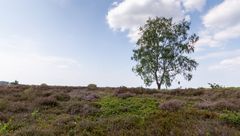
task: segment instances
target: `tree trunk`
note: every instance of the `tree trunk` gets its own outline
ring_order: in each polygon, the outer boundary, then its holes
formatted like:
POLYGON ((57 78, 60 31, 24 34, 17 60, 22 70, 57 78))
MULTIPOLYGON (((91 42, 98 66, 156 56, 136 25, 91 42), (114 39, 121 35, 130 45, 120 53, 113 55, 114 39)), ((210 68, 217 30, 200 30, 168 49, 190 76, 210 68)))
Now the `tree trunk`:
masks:
POLYGON ((157 83, 158 90, 161 90, 161 84, 159 83, 157 83))
POLYGON ((159 91, 161 88, 161 83, 159 83, 158 76, 157 77, 157 72, 153 73, 155 74, 155 80, 159 91))

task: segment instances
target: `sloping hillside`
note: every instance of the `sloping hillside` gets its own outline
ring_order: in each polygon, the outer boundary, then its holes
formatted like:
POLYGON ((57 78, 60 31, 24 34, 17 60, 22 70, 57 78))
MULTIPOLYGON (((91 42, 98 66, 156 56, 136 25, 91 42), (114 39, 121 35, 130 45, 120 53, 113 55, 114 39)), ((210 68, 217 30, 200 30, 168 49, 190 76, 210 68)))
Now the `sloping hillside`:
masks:
POLYGON ((116 88, 74 87, 64 87, 41 85, 43 86, 28 86, 22 85, 20 86, 0 87, 0 134, 12 136, 63 136, 67 135, 72 136, 135 136, 159 136, 163 135, 170 136, 220 136, 240 136, 240 89, 229 88, 216 90, 208 89, 196 89, 163 91, 161 92, 154 90, 148 90, 140 88, 133 88, 129 89, 124 87, 116 88))

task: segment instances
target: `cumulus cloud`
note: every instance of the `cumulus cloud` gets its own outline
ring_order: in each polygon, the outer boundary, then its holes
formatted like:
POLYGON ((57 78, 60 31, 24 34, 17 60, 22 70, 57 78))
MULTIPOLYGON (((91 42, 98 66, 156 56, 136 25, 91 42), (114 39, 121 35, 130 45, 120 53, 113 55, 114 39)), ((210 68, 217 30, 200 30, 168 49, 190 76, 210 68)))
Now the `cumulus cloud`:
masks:
POLYGON ((236 57, 225 59, 220 62, 219 63, 212 66, 211 65, 209 69, 212 70, 232 70, 230 71, 235 70, 239 70, 240 66, 240 56, 236 56, 236 57))
POLYGON ((239 9, 240 1, 238 0, 224 0, 223 2, 211 9, 210 10, 204 17, 203 15, 203 23, 205 28, 200 34, 200 40, 198 43, 199 46, 214 46, 212 47, 220 46, 225 42, 226 42, 231 39, 239 38, 240 36, 240 7, 239 9))
POLYGON ((240 7, 239 9, 240 1, 238 0, 224 0, 224 1, 210 10, 203 18, 203 23, 206 27, 211 28, 224 28, 233 25, 239 24, 240 20, 240 7))
POLYGON ((240 21, 239 24, 233 26, 227 27, 224 29, 220 31, 219 31, 214 35, 214 39, 219 40, 225 40, 232 39, 240 37, 240 21))
POLYGON ((202 11, 203 8, 206 3, 206 0, 183 0, 183 5, 187 11, 190 11, 195 10, 202 11))
POLYGON ((158 16, 163 17, 173 17, 174 21, 178 21, 184 18, 189 18, 189 16, 185 13, 187 13, 186 9, 189 10, 201 9, 205 2, 205 0, 197 0, 193 2, 192 0, 123 0, 122 2, 118 3, 114 2, 113 6, 110 9, 108 13, 106 18, 109 25, 113 30, 127 31, 128 32, 128 36, 131 40, 135 42, 138 38, 139 37, 138 32, 138 28, 144 24, 146 20, 150 17, 154 17, 158 16))

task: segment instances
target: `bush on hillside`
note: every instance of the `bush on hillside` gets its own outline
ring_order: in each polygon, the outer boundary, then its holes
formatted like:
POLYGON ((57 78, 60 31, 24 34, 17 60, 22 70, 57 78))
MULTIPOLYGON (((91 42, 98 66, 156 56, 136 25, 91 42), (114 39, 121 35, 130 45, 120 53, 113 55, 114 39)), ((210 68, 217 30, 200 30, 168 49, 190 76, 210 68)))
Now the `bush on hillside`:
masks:
POLYGON ((95 84, 90 84, 86 87, 90 90, 96 90, 97 89, 97 85, 95 84))

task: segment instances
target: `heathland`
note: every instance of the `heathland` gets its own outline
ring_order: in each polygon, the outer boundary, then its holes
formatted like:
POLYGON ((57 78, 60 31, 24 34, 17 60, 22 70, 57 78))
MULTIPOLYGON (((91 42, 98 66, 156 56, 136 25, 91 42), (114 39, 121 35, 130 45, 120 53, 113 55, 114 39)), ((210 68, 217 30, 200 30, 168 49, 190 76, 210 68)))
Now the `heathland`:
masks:
POLYGON ((94 84, 87 87, 73 87, 49 86, 45 84, 40 86, 18 85, 0 86, 0 135, 13 136, 105 136, 195 136, 240 136, 240 88, 229 88, 209 89, 205 88, 193 89, 186 89, 164 90, 160 91, 156 90, 140 88, 128 88, 124 87, 114 88, 97 88, 94 84))

